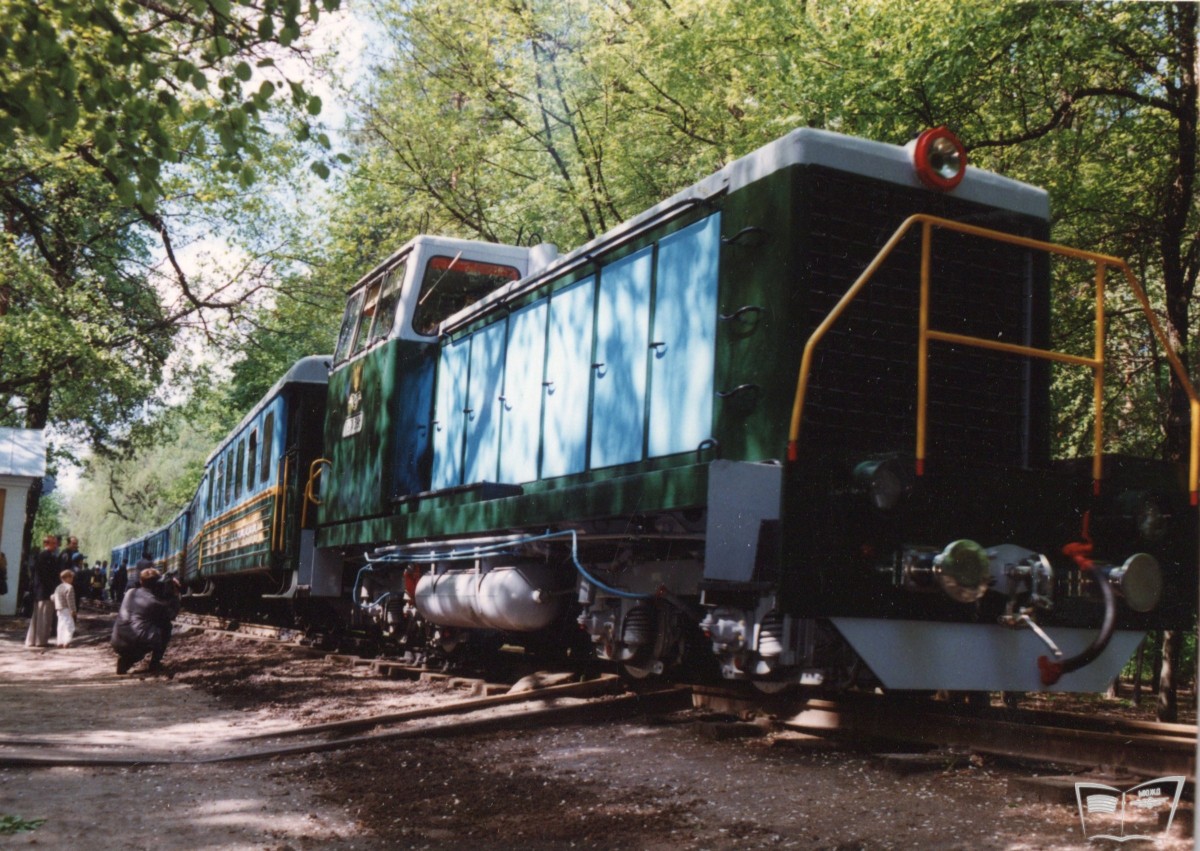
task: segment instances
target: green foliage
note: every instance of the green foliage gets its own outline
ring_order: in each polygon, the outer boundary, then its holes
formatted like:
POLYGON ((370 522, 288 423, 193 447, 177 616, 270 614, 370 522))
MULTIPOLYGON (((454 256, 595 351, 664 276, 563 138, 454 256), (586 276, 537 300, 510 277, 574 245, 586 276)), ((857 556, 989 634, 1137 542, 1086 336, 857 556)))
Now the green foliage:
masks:
MULTIPOLYGON (((258 159, 257 140, 264 132, 263 116, 281 99, 277 92, 289 92, 291 105, 301 114, 318 114, 321 102, 283 72, 275 60, 293 50, 307 24, 317 19, 322 6, 293 2, 260 4, 251 0, 209 0, 153 2, 137 0, 113 5, 67 0, 31 3, 20 0, 0 0, 0 148, 37 146, 56 157, 80 158, 105 177, 122 203, 153 210, 162 193, 161 178, 165 170, 189 156, 194 130, 204 127, 222 141, 216 167, 226 173, 244 173, 244 159, 258 159)), ((336 9, 339 0, 324 0, 325 10, 336 9)))
POLYGON ((219 441, 240 417, 241 412, 231 411, 225 391, 198 392, 184 405, 168 409, 152 423, 156 439, 152 444, 115 456, 96 455, 86 460, 80 489, 71 500, 67 515, 72 533, 80 539, 82 549, 92 558, 106 558, 112 547, 168 522, 192 499, 202 475, 204 462, 219 441))
POLYGON ((50 494, 43 495, 39 501, 38 508, 33 525, 33 536, 34 546, 39 548, 40 543, 46 535, 61 535, 67 533, 64 524, 66 520, 66 513, 62 497, 58 491, 50 494))
MULTIPOLYGON (((1180 658, 1175 663, 1174 669, 1181 684, 1194 683, 1197 669, 1197 632, 1195 628, 1181 632, 1180 658)), ((1154 673, 1161 666, 1162 646, 1162 631, 1149 631, 1143 641, 1143 658, 1141 674, 1144 687, 1154 682, 1154 673)), ((1122 669, 1121 678, 1131 680, 1138 674, 1136 654, 1122 669)))
MULTIPOLYGON (((0 424, 40 428, 55 419, 77 435, 102 447, 112 445, 111 424, 129 419, 139 401, 149 398, 159 383, 173 339, 173 328, 158 298, 145 232, 132 226, 129 212, 111 204, 111 191, 100 177, 45 163, 36 173, 11 182, 0 189, 0 204, 8 210, 10 228, 0 235, 0 328, 0 399, 4 399, 0 424)), ((12 151, 0 155, 0 166, 17 158, 12 151)))
POLYGON ((13 835, 22 832, 27 832, 35 830, 46 822, 46 819, 25 819, 21 817, 13 815, 0 815, 0 835, 13 835))
POLYGON ((298 38, 334 0, 319 4, 232 1, 98 4, 59 0, 33 4, 0 0, 0 424, 40 429, 54 424, 57 438, 117 457, 153 437, 156 412, 190 380, 191 358, 176 356, 180 327, 191 326, 211 335, 223 319, 233 330, 288 273, 294 232, 281 236, 279 185, 306 189, 306 182, 279 178, 303 166, 314 149, 325 155, 330 143, 312 122, 320 103, 287 68, 308 57, 298 38), (216 231, 243 250, 243 267, 226 270, 180 258, 180 234, 216 231))
POLYGON ((314 354, 331 353, 338 333, 343 305, 342 287, 317 288, 311 286, 303 289, 297 287, 257 315, 250 336, 253 341, 241 354, 241 359, 233 366, 228 398, 229 409, 243 414, 254 406, 283 374, 300 358, 314 354))

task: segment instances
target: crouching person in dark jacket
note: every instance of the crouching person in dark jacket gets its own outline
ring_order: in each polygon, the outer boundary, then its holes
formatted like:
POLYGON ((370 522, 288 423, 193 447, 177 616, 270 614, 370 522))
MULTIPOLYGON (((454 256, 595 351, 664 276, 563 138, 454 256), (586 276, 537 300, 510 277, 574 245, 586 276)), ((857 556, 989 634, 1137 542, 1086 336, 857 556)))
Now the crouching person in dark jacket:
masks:
POLYGON ((118 656, 116 673, 123 674, 149 653, 151 658, 147 671, 154 672, 162 669, 161 661, 171 636, 172 622, 180 609, 178 583, 171 579, 163 581, 157 569, 147 568, 139 573, 140 585, 124 595, 113 630, 111 645, 118 656))

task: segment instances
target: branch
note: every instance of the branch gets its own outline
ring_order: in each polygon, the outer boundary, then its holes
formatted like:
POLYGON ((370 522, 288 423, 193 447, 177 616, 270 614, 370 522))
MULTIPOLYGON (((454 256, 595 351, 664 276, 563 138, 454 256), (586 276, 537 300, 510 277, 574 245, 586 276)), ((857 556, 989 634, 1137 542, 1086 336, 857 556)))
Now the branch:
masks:
POLYGON ((1084 87, 1065 95, 1049 119, 1043 124, 1024 133, 999 139, 978 141, 970 145, 969 149, 1007 147, 1042 138, 1062 125, 1078 102, 1089 98, 1106 97, 1115 97, 1131 101, 1140 105, 1173 113, 1173 105, 1164 99, 1151 97, 1129 89, 1117 87, 1084 87))

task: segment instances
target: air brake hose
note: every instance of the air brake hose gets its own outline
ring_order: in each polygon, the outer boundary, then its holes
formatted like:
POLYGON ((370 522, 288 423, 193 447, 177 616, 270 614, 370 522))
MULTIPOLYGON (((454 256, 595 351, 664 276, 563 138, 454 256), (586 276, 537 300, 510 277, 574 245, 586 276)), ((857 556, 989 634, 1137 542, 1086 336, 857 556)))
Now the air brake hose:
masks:
MULTIPOLYGON (((1062 661, 1053 661, 1045 657, 1038 657, 1038 670, 1042 675, 1042 685, 1054 685, 1063 674, 1079 670, 1082 666, 1092 663, 1108 646, 1116 627, 1117 615, 1116 597, 1106 576, 1101 576, 1089 557, 1093 548, 1089 537, 1085 543, 1064 545, 1063 552, 1074 559, 1082 573, 1091 573, 1092 579, 1100 589, 1100 597, 1104 597, 1104 619, 1099 631, 1085 651, 1062 661)), ((1087 539, 1087 520, 1085 516, 1084 534, 1087 539)))

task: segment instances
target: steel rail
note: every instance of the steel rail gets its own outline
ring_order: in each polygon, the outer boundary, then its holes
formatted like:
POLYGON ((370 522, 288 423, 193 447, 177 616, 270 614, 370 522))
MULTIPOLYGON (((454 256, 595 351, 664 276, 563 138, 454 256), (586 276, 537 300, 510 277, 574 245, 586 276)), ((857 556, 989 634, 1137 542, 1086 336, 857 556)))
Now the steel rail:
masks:
MULTIPOLYGON (((622 720, 644 714, 677 711, 691 705, 691 690, 686 687, 669 687, 645 693, 627 693, 612 697, 613 682, 583 683, 537 689, 511 696, 508 703, 522 702, 529 704, 563 699, 578 694, 583 696, 581 703, 547 705, 536 708, 434 724, 410 725, 400 729, 290 745, 278 745, 209 756, 178 757, 153 755, 144 752, 106 755, 79 753, 79 743, 72 743, 72 752, 48 752, 29 748, 15 752, 0 752, 0 767, 20 767, 202 765, 252 761, 323 752, 412 738, 443 738, 533 727, 540 729, 555 724, 622 720)), ((377 716, 284 731, 260 737, 243 737, 215 742, 217 746, 238 744, 254 738, 271 738, 310 733, 315 735, 364 725, 377 726, 408 720, 427 719, 430 715, 402 717, 406 713, 395 713, 395 718, 377 716)), ((495 698, 453 703, 433 709, 436 715, 472 713, 495 708, 495 698)), ((108 747, 109 742, 85 747, 108 747)))
POLYGON ((830 734, 949 747, 962 747, 978 753, 1089 768, 1100 767, 1146 777, 1174 775, 1196 776, 1196 736, 1194 726, 1185 732, 1170 729, 1185 725, 1167 725, 1161 730, 1122 728, 1120 722, 1113 722, 1114 729, 1109 730, 1005 720, 1003 711, 987 711, 976 715, 930 710, 908 703, 887 707, 883 701, 849 703, 813 699, 782 722, 786 728, 824 734, 830 734))

